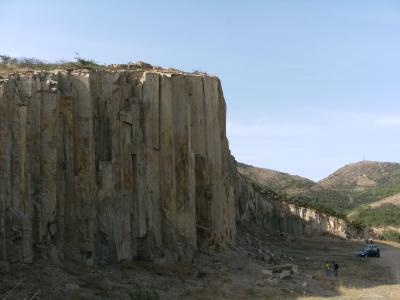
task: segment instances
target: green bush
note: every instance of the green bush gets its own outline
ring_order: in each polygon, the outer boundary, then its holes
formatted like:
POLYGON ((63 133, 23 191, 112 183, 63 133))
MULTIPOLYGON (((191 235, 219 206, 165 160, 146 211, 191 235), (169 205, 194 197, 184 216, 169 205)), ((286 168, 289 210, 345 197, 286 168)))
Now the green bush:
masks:
POLYGON ((91 59, 87 59, 80 56, 79 55, 77 52, 76 55, 74 58, 76 60, 75 65, 84 67, 89 68, 93 68, 100 67, 100 66, 95 60, 91 59))
POLYGON ((360 223, 370 226, 376 225, 381 226, 390 226, 388 225, 396 226, 400 226, 400 207, 392 204, 386 204, 379 207, 374 208, 368 207, 360 210, 355 220, 360 223))
POLYGON ((380 238, 384 240, 399 242, 400 242, 400 232, 395 231, 391 230, 385 230, 380 238))

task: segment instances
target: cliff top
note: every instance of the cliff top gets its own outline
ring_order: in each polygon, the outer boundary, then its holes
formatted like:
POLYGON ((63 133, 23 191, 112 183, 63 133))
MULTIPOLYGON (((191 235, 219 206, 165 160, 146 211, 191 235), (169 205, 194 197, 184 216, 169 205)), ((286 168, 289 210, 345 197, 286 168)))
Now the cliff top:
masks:
POLYGON ((187 72, 173 68, 164 68, 159 66, 155 66, 141 61, 134 62, 130 62, 126 64, 113 64, 105 65, 96 63, 92 60, 88 60, 77 58, 75 62, 64 61, 53 63, 49 63, 39 60, 31 58, 24 58, 20 59, 14 58, 8 56, 0 55, 0 79, 14 75, 28 75, 42 71, 58 71, 62 70, 69 71, 80 71, 84 72, 97 71, 117 72, 130 71, 141 72, 150 71, 173 74, 181 74, 210 75, 204 72, 197 71, 187 72))

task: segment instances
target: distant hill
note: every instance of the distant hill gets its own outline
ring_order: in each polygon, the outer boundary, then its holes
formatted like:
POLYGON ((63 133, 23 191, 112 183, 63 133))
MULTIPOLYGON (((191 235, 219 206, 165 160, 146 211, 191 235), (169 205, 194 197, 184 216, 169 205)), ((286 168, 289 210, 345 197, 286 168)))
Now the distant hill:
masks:
POLYGON ((250 165, 247 165, 242 163, 238 163, 238 171, 245 176, 261 185, 266 186, 276 192, 282 192, 286 193, 290 195, 297 194, 308 190, 313 187, 316 183, 309 179, 302 177, 268 169, 255 167, 250 165))
POLYGON ((362 191, 377 187, 399 185, 400 183, 400 164, 398 163, 367 161, 359 162, 347 165, 339 169, 324 179, 318 182, 321 187, 331 189, 349 189, 353 191, 362 191))
POLYGON ((354 209, 366 204, 374 202, 393 195, 400 192, 400 164, 387 162, 363 161, 347 165, 339 169, 324 179, 320 181, 302 196, 309 197, 313 202, 317 201, 321 204, 326 205, 339 212, 347 214, 354 209))

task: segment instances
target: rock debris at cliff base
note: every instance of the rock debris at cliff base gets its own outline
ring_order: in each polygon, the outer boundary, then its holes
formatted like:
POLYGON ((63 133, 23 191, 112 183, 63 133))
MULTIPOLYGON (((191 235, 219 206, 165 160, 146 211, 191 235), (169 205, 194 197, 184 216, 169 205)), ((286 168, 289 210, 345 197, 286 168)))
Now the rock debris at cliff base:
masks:
POLYGON ((55 264, 45 260, 37 260, 32 264, 14 264, 6 271, 0 268, 0 296, 10 295, 7 299, 30 299, 36 294, 36 299, 186 299, 311 299, 326 297, 343 297, 347 299, 356 299, 371 295, 381 295, 381 299, 398 299, 399 285, 396 285, 387 265, 376 259, 363 260, 354 258, 353 251, 363 246, 361 241, 350 241, 327 237, 298 237, 276 234, 265 234, 265 230, 248 222, 245 227, 239 226, 237 236, 237 246, 228 248, 218 253, 203 252, 196 256, 193 263, 185 265, 162 265, 141 260, 128 261, 106 266, 86 266, 82 264, 68 262, 61 264, 55 264), (332 277, 325 279, 323 269, 326 257, 339 259, 341 265, 339 281, 332 277), (274 254, 275 265, 270 264, 257 254, 266 250, 274 254), (289 264, 298 266, 298 270, 289 276, 284 270, 280 273, 273 272, 289 264))

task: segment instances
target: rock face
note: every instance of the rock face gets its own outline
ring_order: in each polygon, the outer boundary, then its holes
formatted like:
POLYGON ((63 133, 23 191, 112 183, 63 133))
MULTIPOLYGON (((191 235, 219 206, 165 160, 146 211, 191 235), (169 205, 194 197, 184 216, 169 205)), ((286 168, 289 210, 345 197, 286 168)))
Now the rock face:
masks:
POLYGON ((262 193, 256 190, 242 175, 238 174, 235 185, 236 189, 237 207, 237 220, 251 221, 271 232, 283 232, 295 235, 300 235, 311 236, 315 235, 328 234, 345 238, 353 237, 356 238, 362 235, 360 231, 345 220, 316 210, 317 209, 303 207, 293 204, 278 200, 276 195, 271 192, 266 192, 262 193))
MULTIPOLYGON (((70 259, 89 264, 107 264, 135 258, 147 259, 163 263, 190 262, 198 248, 215 246, 220 247, 227 243, 235 243, 236 221, 252 220, 269 228, 301 233, 308 232, 307 227, 296 229, 301 224, 291 220, 316 216, 272 201, 257 192, 238 175, 235 161, 230 154, 226 133, 226 107, 219 78, 202 75, 155 70, 103 71, 81 71, 42 72, 10 76, 0 82, 0 259, 11 262, 32 262, 36 256, 57 260, 70 259)), ((311 222, 310 233, 321 232, 331 226, 329 219, 314 231, 315 222, 311 222)))
POLYGON ((165 262, 190 261, 199 245, 212 239, 219 243, 232 242, 235 236, 234 190, 230 174, 232 168, 225 128, 225 104, 219 79, 209 76, 158 72, 56 71, 9 77, 0 84, 0 234, 1 256, 3 260, 30 262, 36 254, 58 259, 68 258, 88 263, 110 263, 137 257, 165 262))

